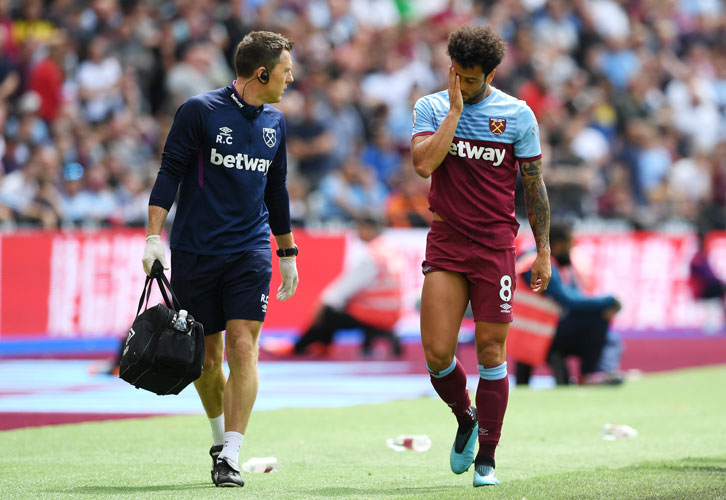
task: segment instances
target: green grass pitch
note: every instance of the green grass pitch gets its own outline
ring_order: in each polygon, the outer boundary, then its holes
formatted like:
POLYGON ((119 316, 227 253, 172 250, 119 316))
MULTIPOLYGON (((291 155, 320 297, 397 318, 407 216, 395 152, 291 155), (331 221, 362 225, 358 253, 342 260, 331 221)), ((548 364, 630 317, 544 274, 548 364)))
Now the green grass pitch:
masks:
POLYGON ((448 455, 456 424, 446 405, 432 398, 336 409, 296 409, 254 412, 242 450, 241 462, 252 456, 277 456, 281 471, 270 474, 243 474, 247 484, 243 489, 216 489, 210 481, 208 449, 211 443, 207 420, 201 415, 78 424, 0 432, 0 499, 219 499, 223 498, 276 499, 525 499, 726 499, 726 366, 649 375, 618 388, 566 388, 542 391, 518 389, 511 393, 502 438, 497 454, 497 473, 502 485, 475 489, 471 485, 473 469, 457 477, 448 470, 448 455), (428 452, 395 452, 386 447, 385 439, 403 433, 426 433, 433 439, 428 452), (638 438, 604 442, 600 430, 605 423, 624 423, 639 431, 638 438))

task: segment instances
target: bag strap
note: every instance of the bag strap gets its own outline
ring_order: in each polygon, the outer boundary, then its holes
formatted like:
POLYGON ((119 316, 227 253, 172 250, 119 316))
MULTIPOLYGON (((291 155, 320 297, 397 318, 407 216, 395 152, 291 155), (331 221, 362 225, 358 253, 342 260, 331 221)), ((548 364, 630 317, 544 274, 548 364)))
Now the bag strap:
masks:
POLYGON ((171 287, 170 283, 163 271, 163 267, 160 261, 156 260, 152 266, 152 272, 151 277, 156 279, 163 297, 167 306, 175 311, 179 311, 181 308, 178 298, 171 287), (166 293, 167 288, 171 297, 171 301, 166 293))
POLYGON ((176 311, 180 310, 181 306, 179 301, 163 271, 163 267, 159 260, 155 260, 152 266, 151 274, 146 277, 144 288, 140 297, 137 309, 136 316, 138 316, 144 305, 144 309, 148 308, 148 304, 150 297, 153 282, 156 281, 160 290, 167 307, 176 311), (171 297, 170 301, 167 289, 171 297))
POLYGON ((137 309, 136 316, 138 316, 142 309, 142 306, 144 306, 144 311, 148 306, 148 302, 150 297, 151 289, 150 283, 151 283, 153 279, 151 276, 147 276, 145 283, 144 288, 140 297, 137 309), (144 305, 144 300, 145 298, 146 305, 144 305))

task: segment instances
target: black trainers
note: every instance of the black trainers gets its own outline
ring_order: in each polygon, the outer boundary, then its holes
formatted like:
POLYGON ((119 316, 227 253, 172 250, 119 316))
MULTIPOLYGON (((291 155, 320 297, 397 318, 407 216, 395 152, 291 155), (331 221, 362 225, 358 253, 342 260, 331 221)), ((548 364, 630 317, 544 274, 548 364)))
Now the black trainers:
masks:
POLYGON ((212 476, 214 484, 218 487, 244 487, 244 482, 239 472, 231 467, 224 458, 218 458, 214 466, 212 476))
POLYGON ((211 455, 212 461, 212 466, 211 471, 212 479, 214 482, 214 467, 216 463, 217 459, 223 448, 223 445, 214 445, 210 448, 209 453, 210 457, 211 455))

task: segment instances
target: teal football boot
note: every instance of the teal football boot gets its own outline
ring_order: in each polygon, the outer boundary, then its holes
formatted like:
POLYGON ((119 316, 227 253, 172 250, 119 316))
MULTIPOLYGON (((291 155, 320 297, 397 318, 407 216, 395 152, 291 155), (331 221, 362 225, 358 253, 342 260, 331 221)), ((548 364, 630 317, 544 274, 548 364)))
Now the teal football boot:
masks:
POLYGON ((473 487, 487 486, 500 484, 500 481, 497 479, 494 468, 493 466, 482 464, 475 464, 475 468, 473 482, 473 487))
POLYGON ((478 416, 476 408, 472 406, 469 410, 473 412, 473 418, 470 424, 460 425, 457 431, 454 443, 452 446, 450 454, 450 466, 453 473, 460 474, 466 472, 474 461, 476 444, 478 439, 478 426, 477 422, 478 416))

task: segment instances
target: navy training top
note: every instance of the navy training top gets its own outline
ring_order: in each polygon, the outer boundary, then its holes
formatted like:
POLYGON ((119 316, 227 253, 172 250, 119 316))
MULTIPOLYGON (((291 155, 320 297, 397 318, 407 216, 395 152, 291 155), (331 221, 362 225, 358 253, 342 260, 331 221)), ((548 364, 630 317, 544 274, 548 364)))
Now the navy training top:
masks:
POLYGON ((255 107, 243 102, 233 85, 193 96, 178 109, 164 147, 160 169, 148 203, 169 210, 174 201, 181 180, 181 186, 170 241, 170 247, 196 254, 217 255, 270 247, 269 234, 282 235, 290 232, 289 198, 286 186, 287 165, 285 120, 281 112, 269 106, 255 107))

